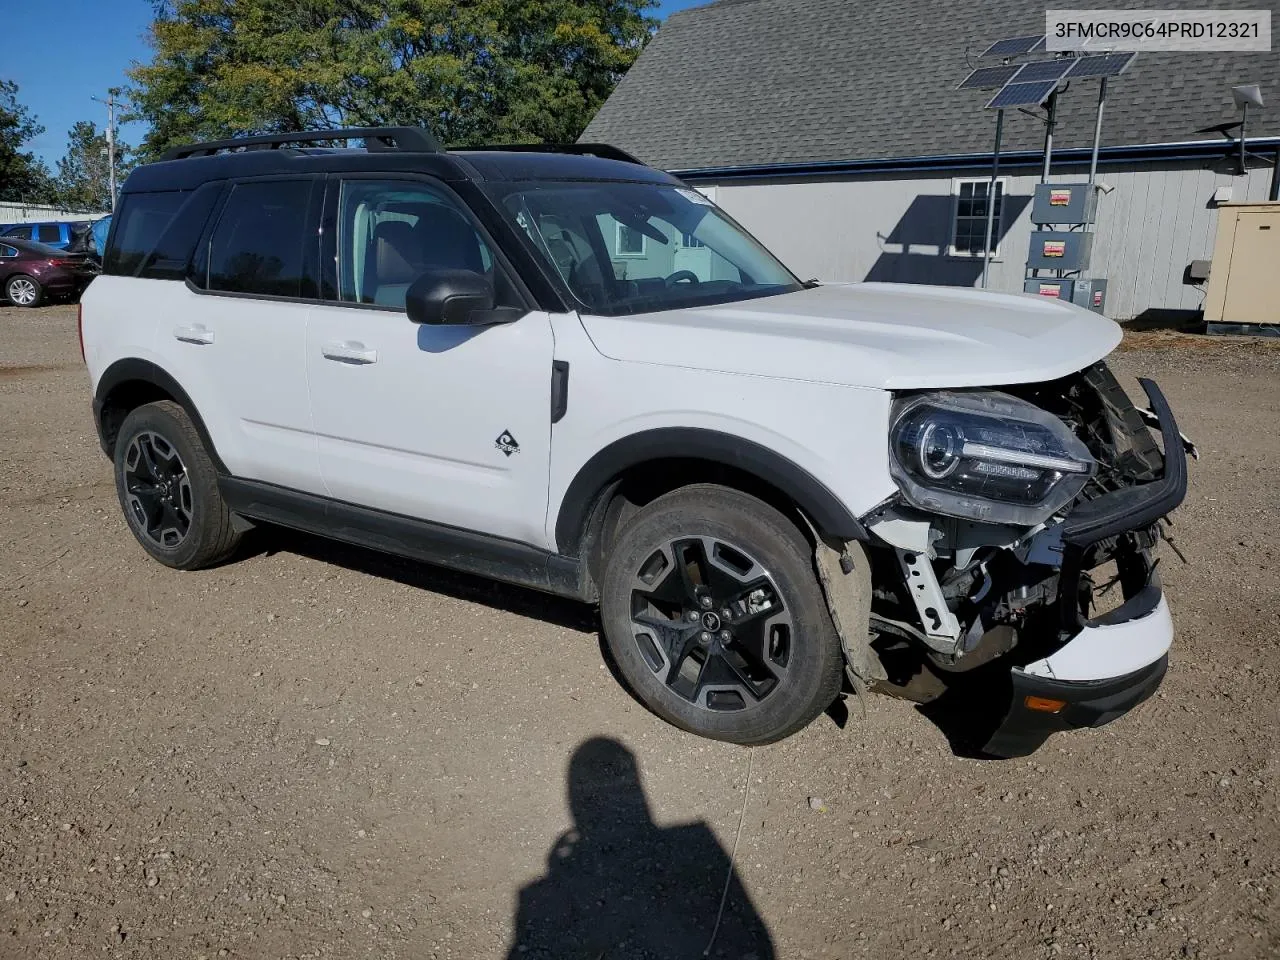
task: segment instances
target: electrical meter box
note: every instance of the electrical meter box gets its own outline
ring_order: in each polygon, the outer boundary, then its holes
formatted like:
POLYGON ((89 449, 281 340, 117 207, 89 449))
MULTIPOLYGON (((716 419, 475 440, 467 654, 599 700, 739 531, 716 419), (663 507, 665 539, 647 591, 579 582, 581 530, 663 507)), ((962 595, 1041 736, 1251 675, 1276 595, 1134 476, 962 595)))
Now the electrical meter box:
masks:
POLYGON ((1024 283, 1024 292, 1050 298, 1072 302, 1076 281, 1072 279, 1040 278, 1027 278, 1024 283))
POLYGON ((1030 249, 1027 264, 1028 269, 1074 272, 1087 269, 1089 262, 1094 234, 1087 231, 1032 231, 1030 239, 1030 249))
POLYGON ((1081 225, 1093 223, 1095 219, 1098 193, 1086 183, 1076 184, 1053 184, 1043 183, 1036 186, 1033 202, 1031 220, 1038 225, 1081 225))
POLYGON ((1070 300, 1078 306, 1084 307, 1098 313, 1104 313, 1106 300, 1107 280, 1100 278, 1076 279, 1070 300))

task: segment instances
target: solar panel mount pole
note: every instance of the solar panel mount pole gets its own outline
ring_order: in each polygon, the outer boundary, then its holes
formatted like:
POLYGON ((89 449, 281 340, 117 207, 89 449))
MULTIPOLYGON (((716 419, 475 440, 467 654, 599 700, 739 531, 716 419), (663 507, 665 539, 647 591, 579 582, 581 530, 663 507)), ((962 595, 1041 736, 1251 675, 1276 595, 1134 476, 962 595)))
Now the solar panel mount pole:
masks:
POLYGON ((1056 111, 1058 94, 1056 90, 1048 97, 1047 110, 1046 132, 1041 183, 1047 182, 1050 170, 1051 158, 1053 146, 1053 137, 1056 120, 1056 111))
POLYGON ((991 179, 987 197, 987 215, 983 256, 982 288, 986 289, 989 284, 989 273, 993 239, 994 216, 997 194, 999 165, 1004 115, 1004 109, 998 109, 997 115, 991 179))
POLYGON ((1091 189, 1095 183, 1099 156, 1101 132, 1107 93, 1108 78, 1104 76, 1100 81, 1099 95, 1096 112, 1094 136, 1091 155, 1088 183, 1091 189))

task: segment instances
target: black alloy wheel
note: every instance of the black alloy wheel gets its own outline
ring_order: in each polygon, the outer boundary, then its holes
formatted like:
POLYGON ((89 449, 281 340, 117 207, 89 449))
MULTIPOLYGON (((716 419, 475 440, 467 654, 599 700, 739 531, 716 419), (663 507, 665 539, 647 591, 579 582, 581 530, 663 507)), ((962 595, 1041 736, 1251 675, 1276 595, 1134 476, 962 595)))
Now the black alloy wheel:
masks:
POLYGON ((779 589, 762 564, 740 548, 711 536, 673 539, 652 552, 637 572, 632 593, 632 620, 635 642, 646 663, 671 691, 700 708, 717 711, 738 710, 769 697, 787 673, 794 626, 779 589))

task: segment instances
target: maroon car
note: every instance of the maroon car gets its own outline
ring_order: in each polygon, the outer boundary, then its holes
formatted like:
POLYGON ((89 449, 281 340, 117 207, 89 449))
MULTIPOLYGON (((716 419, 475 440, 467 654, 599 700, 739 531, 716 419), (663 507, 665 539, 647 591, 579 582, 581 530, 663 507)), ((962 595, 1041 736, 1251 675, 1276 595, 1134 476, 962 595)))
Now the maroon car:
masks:
POLYGON ((35 307, 47 298, 78 298, 98 272, 97 264, 86 255, 70 253, 33 241, 5 237, 0 239, 0 291, 14 306, 35 307))

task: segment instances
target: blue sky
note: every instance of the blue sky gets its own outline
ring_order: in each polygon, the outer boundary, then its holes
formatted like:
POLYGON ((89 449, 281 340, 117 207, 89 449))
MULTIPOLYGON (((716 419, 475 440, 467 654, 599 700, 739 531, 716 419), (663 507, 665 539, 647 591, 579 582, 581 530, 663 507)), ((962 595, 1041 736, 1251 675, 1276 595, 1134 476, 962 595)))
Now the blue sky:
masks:
MULTIPOLYGON (((146 60, 150 52, 143 37, 152 17, 151 0, 61 0, 55 5, 7 0, 4 21, 4 52, 0 67, 0 78, 18 82, 20 100, 47 130, 28 146, 54 170, 66 147, 66 134, 75 122, 88 119, 105 129, 106 107, 89 99, 95 96, 105 98, 108 88, 126 84, 125 72, 134 61, 146 60)), ((663 0, 657 15, 662 16, 709 0, 663 0)), ((121 139, 135 144, 145 131, 139 125, 121 127, 121 139)))

